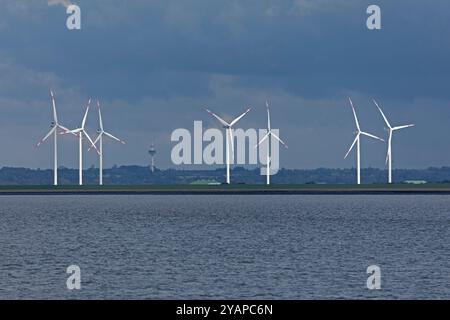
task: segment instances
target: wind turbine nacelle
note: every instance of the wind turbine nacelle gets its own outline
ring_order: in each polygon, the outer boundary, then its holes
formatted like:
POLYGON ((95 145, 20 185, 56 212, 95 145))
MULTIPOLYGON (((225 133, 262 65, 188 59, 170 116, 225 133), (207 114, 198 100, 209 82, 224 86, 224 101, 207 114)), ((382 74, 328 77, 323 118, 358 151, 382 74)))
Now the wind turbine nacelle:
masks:
POLYGON ((56 124, 53 120, 50 125, 51 128, 55 127, 56 124))

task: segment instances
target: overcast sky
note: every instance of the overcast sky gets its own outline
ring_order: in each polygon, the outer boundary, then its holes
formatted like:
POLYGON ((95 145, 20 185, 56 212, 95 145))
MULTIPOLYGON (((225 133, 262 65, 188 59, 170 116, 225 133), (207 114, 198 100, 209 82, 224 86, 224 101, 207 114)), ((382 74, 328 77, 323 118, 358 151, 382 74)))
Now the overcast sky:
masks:
MULTIPOLYGON (((105 166, 148 163, 148 147, 153 140, 157 149, 157 167, 172 167, 170 133, 177 128, 193 129, 193 120, 203 120, 205 128, 218 126, 203 110, 204 105, 225 116, 237 116, 248 105, 254 108, 239 124, 243 128, 265 128, 264 100, 270 99, 272 107, 272 123, 290 147, 280 151, 281 165, 290 168, 351 167, 355 165, 354 154, 347 160, 342 159, 353 139, 354 123, 347 97, 353 97, 363 130, 385 137, 384 122, 370 99, 377 98, 393 124, 415 123, 417 127, 397 133, 394 138, 394 163, 396 167, 409 168, 450 165, 450 1, 400 0, 396 1, 334 0, 201 0, 154 0, 74 0, 81 9, 82 30, 70 31, 66 28, 66 0, 0 0, 0 166, 51 168, 52 164, 52 142, 37 149, 33 146, 48 131, 51 120, 50 87, 55 90, 60 121, 70 128, 79 127, 87 98, 101 99, 105 129, 127 141, 125 146, 108 141, 105 145, 105 166), (368 4, 378 4, 382 11, 382 30, 371 31, 366 28, 368 4)), ((380 142, 362 139, 363 166, 384 167, 386 145, 380 142)), ((64 136, 60 141, 60 166, 77 167, 77 140, 64 136)), ((92 108, 86 125, 93 137, 98 127, 96 109, 92 108)), ((86 166, 97 163, 97 156, 92 151, 85 156, 86 166)))

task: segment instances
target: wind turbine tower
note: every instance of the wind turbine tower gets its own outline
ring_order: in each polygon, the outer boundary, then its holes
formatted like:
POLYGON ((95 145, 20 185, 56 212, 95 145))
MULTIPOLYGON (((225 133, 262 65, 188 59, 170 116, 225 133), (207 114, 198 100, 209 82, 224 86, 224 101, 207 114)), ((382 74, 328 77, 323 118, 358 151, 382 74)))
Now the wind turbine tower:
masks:
POLYGON ((266 101, 267 115, 267 133, 258 143, 255 147, 256 148, 262 144, 266 139, 267 141, 267 156, 266 167, 267 165, 266 172, 266 184, 270 186, 270 179, 271 157, 271 137, 274 137, 279 142, 286 148, 288 148, 288 146, 272 131, 271 126, 270 112, 269 105, 268 101, 266 101))
POLYGON ((103 135, 123 144, 126 142, 120 139, 108 132, 104 131, 104 129, 101 111, 100 104, 101 103, 97 100, 98 113, 99 121, 99 125, 98 136, 89 149, 89 151, 91 147, 95 147, 98 141, 99 143, 99 185, 103 185, 103 135))
POLYGON ((149 149, 148 152, 151 158, 151 162, 150 167, 152 174, 154 171, 155 167, 155 163, 154 158, 156 154, 157 153, 153 143, 152 144, 149 149))
POLYGON ((388 148, 387 153, 386 162, 388 166, 388 183, 391 184, 392 182, 392 144, 393 132, 399 130, 412 127, 415 125, 411 124, 399 126, 392 126, 383 112, 377 101, 373 100, 374 103, 380 112, 387 126, 388 134, 389 132, 388 143, 388 148))
POLYGON ((100 156, 100 153, 88 133, 86 132, 85 127, 86 122, 88 113, 90 107, 91 99, 89 99, 87 105, 85 113, 82 122, 81 127, 76 129, 70 130, 68 130, 60 134, 65 134, 70 133, 74 134, 78 136, 79 144, 79 186, 83 185, 83 135, 87 138, 89 142, 92 146, 97 152, 100 156))
POLYGON ((52 90, 50 90, 51 99, 52 101, 53 119, 50 130, 42 140, 37 143, 37 147, 38 147, 44 142, 53 134, 54 136, 54 181, 53 183, 56 187, 58 184, 58 130, 66 131, 70 130, 68 129, 59 123, 57 115, 55 98, 52 90))
POLYGON ((361 154, 360 139, 362 135, 385 142, 384 141, 384 140, 376 136, 361 130, 359 122, 356 113, 352 100, 349 97, 349 100, 352 110, 356 126, 357 131, 355 132, 356 136, 354 140, 344 158, 345 159, 346 159, 356 144, 356 148, 357 172, 357 184, 360 185, 361 183, 361 154))
POLYGON ((205 109, 208 113, 219 121, 222 125, 225 130, 226 134, 226 183, 230 185, 230 163, 234 156, 234 147, 233 130, 233 126, 249 112, 252 110, 249 107, 245 112, 230 122, 225 121, 220 117, 208 109, 205 109))

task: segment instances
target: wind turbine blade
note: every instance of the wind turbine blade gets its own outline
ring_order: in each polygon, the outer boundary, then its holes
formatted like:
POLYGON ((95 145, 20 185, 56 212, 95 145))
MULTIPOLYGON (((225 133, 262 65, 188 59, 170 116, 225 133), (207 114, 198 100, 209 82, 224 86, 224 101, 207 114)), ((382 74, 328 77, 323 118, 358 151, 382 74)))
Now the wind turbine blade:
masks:
POLYGON ((98 111, 99 117, 99 121, 101 133, 102 132, 104 131, 103 126, 102 118, 101 113, 100 104, 98 100, 97 101, 98 111))
POLYGON ((388 128, 392 129, 392 128, 388 120, 387 119, 387 118, 380 107, 375 99, 373 99, 374 104, 376 105, 382 116, 385 122, 388 127, 388 128))
POLYGON ((355 145, 360 136, 360 134, 358 133, 355 138, 349 149, 344 158, 345 159, 346 159, 355 145))
POLYGON ((87 106, 82 122, 81 128, 84 129, 88 113, 90 107, 91 99, 89 98, 87 106))
POLYGON ((52 128, 37 144, 37 146, 39 146, 47 139, 48 139, 49 136, 54 133, 57 127, 56 126, 52 128))
POLYGON ((407 128, 416 126, 413 124, 409 124, 411 125, 406 125, 394 127, 393 130, 398 130, 407 128))
POLYGON ((60 133, 62 134, 71 133, 74 135, 76 135, 75 133, 71 132, 71 130, 59 124, 56 126, 58 127, 64 131, 64 132, 60 133))
POLYGON ((352 98, 348 98, 352 109, 356 125, 356 126, 358 130, 359 131, 360 131, 360 127, 358 119, 356 113, 353 103, 351 99, 352 98))
POLYGON ((267 113, 268 129, 269 133, 271 130, 271 123, 270 114, 269 105, 268 101, 266 101, 267 113))
POLYGON ((82 130, 82 133, 81 134, 85 133, 84 134, 87 138, 91 144, 94 149, 96 150, 99 155, 100 155, 100 153, 96 146, 86 131, 82 130))
POLYGON ((123 144, 125 144, 125 141, 121 140, 113 135, 107 132, 101 132, 103 133, 109 137, 123 144))
POLYGON ((52 90, 50 90, 51 98, 52 102, 53 116, 55 124, 55 125, 58 124, 58 120, 57 116, 56 107, 55 98, 52 90))
POLYGON ((58 124, 57 127, 58 127, 63 130, 66 131, 70 131, 70 129, 69 129, 64 126, 58 124))
POLYGON ((264 136, 255 146, 256 149, 259 145, 260 145, 270 136, 271 132, 269 132, 271 131, 267 132, 264 136))
POLYGON ((89 152, 91 148, 95 145, 96 145, 100 138, 103 133, 102 131, 96 138, 93 143, 93 145, 88 148, 88 150, 89 152))
POLYGON ((366 132, 362 132, 360 133, 364 135, 372 138, 375 139, 385 142, 385 140, 374 135, 370 134, 366 132))
POLYGON ((66 131, 59 133, 62 134, 67 134, 69 133, 76 134, 82 131, 83 129, 81 128, 77 128, 79 129, 70 130, 66 129, 66 131))
POLYGON ((275 134, 271 132, 271 135, 276 139, 283 145, 284 145, 285 148, 288 148, 288 146, 275 134))
POLYGON ((251 108, 248 108, 245 112, 235 119, 230 123, 230 126, 233 126, 235 124, 249 112, 251 111, 251 108))
POLYGON ((227 127, 231 125, 222 119, 217 115, 208 109, 206 107, 205 110, 207 112, 218 120, 222 125, 227 127))

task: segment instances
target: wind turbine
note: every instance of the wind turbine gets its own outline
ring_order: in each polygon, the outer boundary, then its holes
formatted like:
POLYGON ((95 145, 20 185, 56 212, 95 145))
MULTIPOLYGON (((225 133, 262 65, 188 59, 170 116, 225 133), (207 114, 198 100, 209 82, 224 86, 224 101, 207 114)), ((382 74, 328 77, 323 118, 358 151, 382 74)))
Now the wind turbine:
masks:
POLYGON ((208 109, 205 109, 208 113, 218 120, 223 126, 225 128, 226 134, 226 183, 230 185, 230 160, 232 155, 234 155, 234 143, 232 131, 232 127, 249 112, 250 112, 251 108, 248 108, 246 111, 229 123, 224 120, 208 109), (230 149, 231 146, 231 151, 230 149))
POLYGON ((393 132, 399 130, 411 127, 415 126, 413 125, 415 124, 404 125, 400 126, 392 127, 382 110, 378 104, 374 99, 373 101, 375 105, 376 105, 380 112, 388 128, 387 129, 389 133, 388 144, 388 149, 387 153, 386 162, 388 165, 388 183, 391 184, 392 182, 392 142, 393 132))
POLYGON ((83 155, 82 150, 83 150, 82 146, 83 142, 83 136, 84 134, 99 155, 100 153, 96 147, 92 140, 88 134, 85 129, 85 125, 90 106, 91 100, 89 98, 88 102, 84 116, 82 122, 81 127, 76 129, 71 130, 67 130, 67 131, 61 134, 72 133, 78 136, 79 142, 79 185, 83 185, 83 176, 82 172, 83 168, 83 155))
POLYGON ((97 137, 90 148, 95 146, 98 141, 99 143, 99 185, 103 185, 103 135, 105 135, 123 144, 125 144, 125 142, 105 131, 104 131, 101 113, 100 104, 98 100, 97 101, 98 110, 99 118, 99 122, 100 128, 98 132, 98 136, 97 137))
POLYGON ((270 139, 267 138, 269 138, 273 137, 277 140, 286 148, 288 148, 288 147, 276 134, 272 132, 270 116, 269 104, 266 100, 267 116, 267 132, 264 136, 255 147, 256 148, 267 139, 269 139, 268 140, 267 145, 268 143, 267 161, 266 180, 266 184, 270 186, 270 172, 271 152, 271 148, 270 139))
POLYGON ((53 134, 54 134, 54 183, 53 183, 56 187, 58 184, 58 147, 57 142, 58 138, 58 129, 65 130, 63 131, 67 131, 70 130, 60 124, 58 120, 56 109, 56 105, 54 95, 52 90, 50 90, 50 93, 52 102, 53 116, 53 120, 51 124, 51 128, 44 138, 37 143, 37 147, 38 147, 44 142, 53 134))
POLYGON ((353 113, 357 129, 356 134, 356 136, 346 155, 345 156, 344 158, 345 160, 355 145, 356 143, 357 145, 357 184, 359 185, 361 184, 360 163, 361 158, 360 153, 360 139, 361 135, 364 135, 384 142, 384 140, 376 136, 363 131, 361 131, 360 127, 356 113, 352 100, 349 97, 349 100, 353 113))

